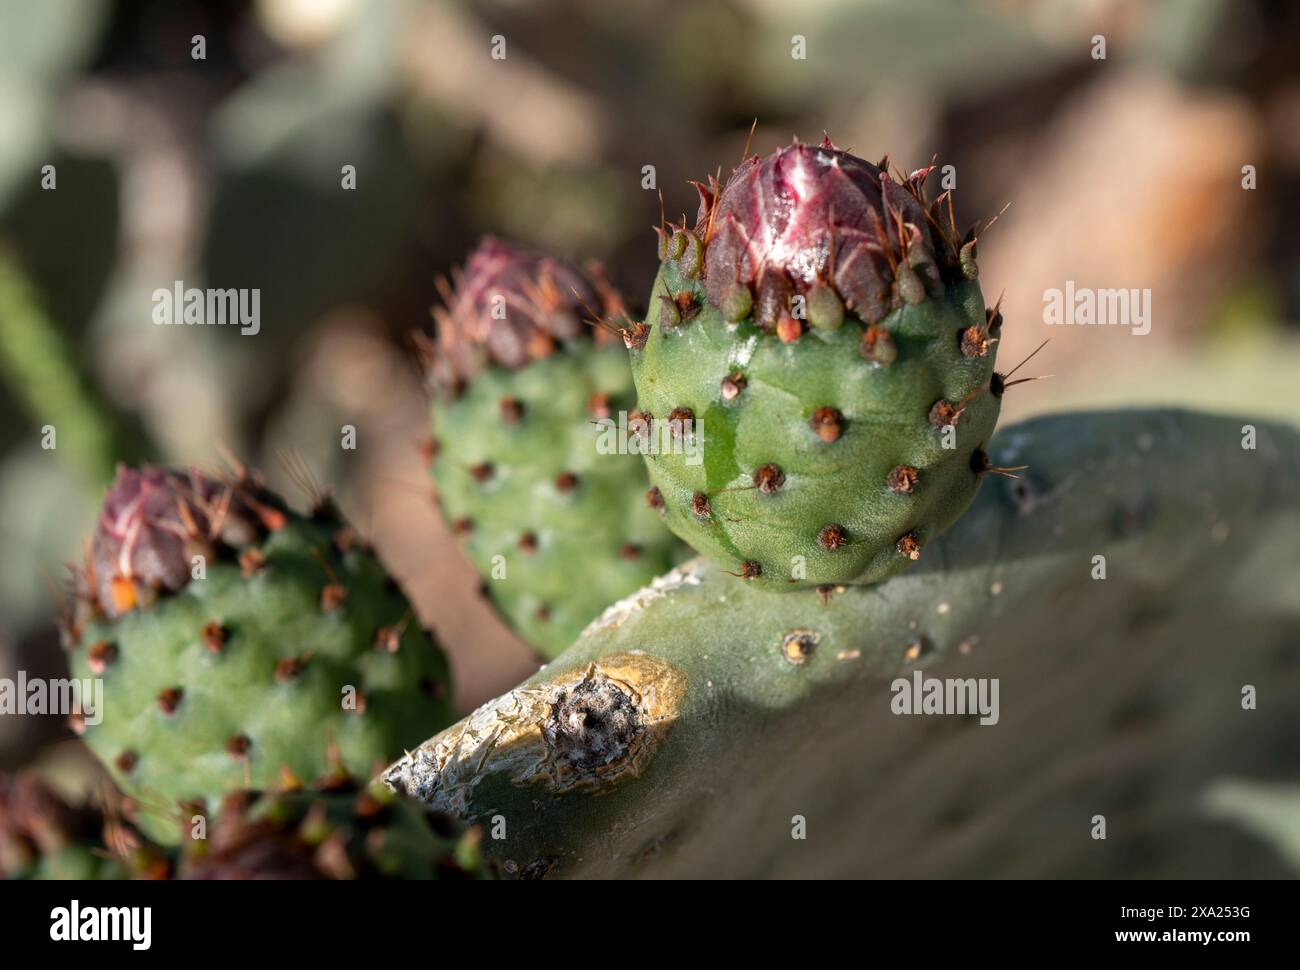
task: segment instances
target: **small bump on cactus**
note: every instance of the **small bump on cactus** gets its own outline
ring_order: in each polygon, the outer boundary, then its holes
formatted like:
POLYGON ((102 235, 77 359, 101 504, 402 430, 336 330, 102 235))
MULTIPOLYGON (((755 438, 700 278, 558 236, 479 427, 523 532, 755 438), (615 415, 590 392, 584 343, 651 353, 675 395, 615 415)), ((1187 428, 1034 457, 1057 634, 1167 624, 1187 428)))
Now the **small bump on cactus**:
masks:
POLYGON ((677 415, 702 444, 703 462, 692 462, 682 449, 663 448, 646 456, 656 507, 679 537, 741 576, 771 591, 878 581, 921 557, 924 547, 967 509, 988 469, 972 462, 993 433, 1003 387, 993 371, 1001 315, 985 308, 976 277, 976 231, 958 233, 949 191, 930 202, 923 187, 933 166, 899 177, 836 148, 827 140, 817 148, 795 143, 764 158, 750 157, 722 184, 696 185, 701 201, 694 228, 684 222, 659 229, 662 266, 653 288, 646 339, 629 341, 641 413, 677 415))
POLYGON ((608 323, 592 328, 582 320, 598 304, 607 319, 625 318, 622 300, 595 269, 585 275, 558 261, 488 237, 475 250, 452 287, 444 286, 445 306, 435 309, 436 338, 422 341, 434 390, 433 443, 426 449, 443 512, 485 581, 485 590, 515 629, 543 655, 553 656, 569 645, 606 604, 627 594, 670 566, 677 543, 639 498, 645 489, 645 474, 636 456, 598 453, 596 423, 632 404, 633 388, 625 353, 608 323))
POLYGON ((347 769, 364 774, 450 717, 448 670, 441 652, 419 625, 405 597, 325 496, 316 495, 310 515, 298 515, 245 470, 225 479, 158 468, 121 469, 107 495, 85 567, 74 574, 74 593, 63 625, 74 676, 103 678, 103 703, 96 717, 74 717, 73 725, 136 804, 139 823, 154 839, 176 841, 185 816, 179 804, 215 804, 231 789, 269 785, 284 767, 307 778, 327 769, 327 748, 336 744, 347 769))

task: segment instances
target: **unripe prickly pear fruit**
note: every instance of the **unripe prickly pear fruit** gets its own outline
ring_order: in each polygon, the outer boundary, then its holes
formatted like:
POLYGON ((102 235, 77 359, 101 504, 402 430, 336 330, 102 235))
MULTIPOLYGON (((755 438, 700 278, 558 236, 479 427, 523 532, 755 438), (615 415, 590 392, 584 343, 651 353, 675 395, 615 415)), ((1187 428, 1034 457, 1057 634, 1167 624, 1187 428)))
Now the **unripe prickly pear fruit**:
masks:
POLYGON ((72 805, 35 773, 27 769, 12 775, 0 774, 0 879, 93 879, 168 878, 173 865, 165 852, 152 844, 107 806, 94 804, 72 805))
POLYGON ((333 772, 307 789, 294 779, 270 792, 238 791, 225 796, 213 825, 204 838, 188 841, 182 858, 181 878, 196 880, 331 879, 492 879, 495 870, 481 858, 478 846, 482 832, 414 802, 398 798, 381 783, 359 784, 344 772, 333 772))
POLYGON ((925 545, 960 516, 973 499, 987 468, 984 450, 999 413, 1002 383, 993 370, 1001 316, 984 305, 975 267, 975 232, 958 235, 948 192, 929 202, 923 189, 928 167, 898 181, 888 171, 837 149, 827 140, 817 148, 798 143, 740 164, 726 184, 697 185, 702 200, 695 225, 659 229, 662 265, 652 292, 646 329, 628 335, 640 411, 651 418, 649 466, 652 500, 678 536, 732 571, 770 590, 879 581, 922 556, 925 545))
POLYGON ((432 470, 442 510, 483 577, 486 592, 515 629, 544 656, 554 656, 567 647, 605 606, 638 588, 670 566, 678 544, 645 502, 646 474, 636 455, 599 452, 597 423, 633 406, 634 392, 626 354, 607 318, 624 319, 622 300, 595 270, 584 274, 560 262, 489 237, 480 243, 434 313, 438 332, 426 346, 434 392, 432 470), (592 327, 583 318, 600 312, 603 326, 592 327))
POLYGON ((347 769, 364 774, 451 717, 448 668, 439 648, 422 629, 404 595, 326 497, 318 496, 310 515, 299 515, 245 471, 224 481, 195 471, 122 468, 107 495, 85 568, 76 575, 75 595, 63 623, 73 676, 100 681, 100 698, 81 696, 82 711, 72 723, 136 804, 140 827, 157 840, 174 844, 194 812, 238 788, 268 786, 286 769, 303 778, 325 773, 333 747, 347 769))

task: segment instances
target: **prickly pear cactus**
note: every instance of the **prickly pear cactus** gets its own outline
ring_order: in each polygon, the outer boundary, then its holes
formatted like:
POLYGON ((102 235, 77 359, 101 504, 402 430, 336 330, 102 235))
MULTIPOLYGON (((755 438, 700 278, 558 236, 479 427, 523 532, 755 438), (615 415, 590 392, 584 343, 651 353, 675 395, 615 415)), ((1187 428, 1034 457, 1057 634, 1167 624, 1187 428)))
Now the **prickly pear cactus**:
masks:
POLYGON ((600 303, 604 315, 622 314, 619 298, 599 279, 591 280, 563 264, 487 238, 471 256, 444 308, 436 310, 437 342, 428 347, 434 388, 432 470, 442 509, 485 581, 486 592, 516 630, 542 654, 552 657, 568 646, 603 607, 642 585, 670 566, 677 543, 644 502, 645 473, 637 456, 599 451, 596 423, 632 406, 633 388, 625 351, 607 330, 584 325, 582 317, 600 303))
POLYGON ((211 831, 186 843, 180 875, 183 879, 204 880, 301 879, 492 879, 495 870, 482 859, 478 847, 482 831, 397 797, 380 783, 359 784, 344 773, 334 773, 309 789, 296 784, 268 792, 237 791, 225 796, 211 831))
POLYGON ((25 771, 12 775, 0 775, 0 879, 95 879, 168 878, 173 867, 165 852, 150 843, 122 819, 92 803, 74 807, 32 771, 25 771))
POLYGON ((103 705, 74 719, 74 726, 138 805, 141 825, 155 838, 174 843, 196 803, 213 805, 234 788, 268 786, 285 768, 300 777, 320 777, 329 766, 327 751, 335 745, 347 769, 365 774, 450 718, 448 667, 440 651, 420 626, 402 592, 324 497, 307 516, 298 515, 246 473, 227 481, 157 468, 122 469, 107 494, 89 556, 64 625, 73 676, 102 680, 103 705))
POLYGON ((1294 712, 1300 689, 1292 670, 1300 635, 1300 591, 1282 579, 1300 571, 1300 433, 1277 424, 1172 411, 1058 414, 1002 430, 989 448, 997 461, 1029 465, 1020 478, 993 481, 918 567, 878 585, 770 594, 700 557, 607 610, 569 651, 528 680, 414 750, 383 774, 394 788, 468 820, 501 818, 508 837, 483 844, 511 875, 564 877, 1165 876, 1279 875, 1279 861, 1240 844, 1226 827, 1207 828, 1200 805, 1206 785, 1227 771, 1262 775, 1294 753, 1294 712), (995 704, 932 712, 910 702, 918 676, 947 690, 981 683, 995 704), (1255 684, 1267 703, 1246 711, 1240 701, 1242 684, 1255 684), (1105 842, 1090 834, 1098 813, 1110 819, 1105 842))
POLYGON ((628 331, 652 488, 648 497, 677 535, 730 570, 767 590, 785 590, 884 579, 923 555, 924 547, 967 509, 990 465, 984 450, 996 423, 1003 385, 993 368, 1002 316, 984 305, 975 265, 975 233, 958 234, 949 192, 928 203, 923 187, 930 167, 895 182, 884 159, 878 167, 836 149, 827 140, 820 148, 798 144, 743 162, 726 184, 696 185, 702 198, 696 223, 659 229, 662 265, 654 285, 646 324, 628 331))

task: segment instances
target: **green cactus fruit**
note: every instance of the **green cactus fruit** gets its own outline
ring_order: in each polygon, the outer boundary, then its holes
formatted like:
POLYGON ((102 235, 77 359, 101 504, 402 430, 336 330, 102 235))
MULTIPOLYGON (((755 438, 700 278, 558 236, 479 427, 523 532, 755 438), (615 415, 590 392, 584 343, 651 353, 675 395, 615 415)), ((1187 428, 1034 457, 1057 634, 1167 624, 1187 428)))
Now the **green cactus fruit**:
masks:
POLYGON ((581 318, 599 302, 605 318, 622 318, 622 301, 596 271, 585 275, 559 262, 488 237, 472 254, 443 307, 435 310, 437 338, 427 346, 434 391, 432 470, 442 509, 485 581, 486 592, 511 625, 544 656, 554 656, 568 646, 607 604, 631 592, 670 566, 678 544, 645 501, 646 480, 639 458, 627 453, 601 453, 599 423, 632 406, 634 394, 626 353, 610 329, 584 326, 581 318))
POLYGON ((640 410, 651 422, 646 458, 655 501, 673 532, 726 568, 770 591, 875 581, 901 570, 969 507, 989 466, 984 449, 997 420, 1003 383, 993 369, 1002 316, 984 305, 974 263, 976 231, 958 235, 948 192, 929 203, 923 187, 932 166, 895 181, 884 159, 878 167, 835 148, 827 139, 819 148, 798 143, 739 165, 725 186, 696 184, 702 201, 694 230, 683 224, 659 230, 662 265, 652 292, 646 328, 628 335, 640 410))
POLYGON ((89 879, 168 878, 173 867, 170 858, 115 813, 92 803, 73 806, 36 774, 29 770, 10 775, 0 773, 0 879, 89 879))
POLYGON ((72 723, 136 803, 140 825, 160 842, 175 843, 195 804, 212 805, 234 788, 265 787, 285 768, 302 778, 323 775, 334 745, 347 769, 364 774, 451 717, 448 669, 442 653, 418 623, 406 598, 326 497, 318 497, 309 516, 296 514, 245 471, 229 481, 157 468, 121 469, 107 494, 84 572, 78 571, 74 598, 63 623, 74 677, 102 680, 101 709, 84 710, 72 723))
POLYGON ((224 797, 211 831, 187 843, 181 866, 181 879, 199 880, 308 879, 492 879, 495 870, 482 859, 479 849, 481 831, 395 795, 379 783, 359 784, 345 773, 335 772, 308 789, 294 782, 270 792, 236 791, 224 797))

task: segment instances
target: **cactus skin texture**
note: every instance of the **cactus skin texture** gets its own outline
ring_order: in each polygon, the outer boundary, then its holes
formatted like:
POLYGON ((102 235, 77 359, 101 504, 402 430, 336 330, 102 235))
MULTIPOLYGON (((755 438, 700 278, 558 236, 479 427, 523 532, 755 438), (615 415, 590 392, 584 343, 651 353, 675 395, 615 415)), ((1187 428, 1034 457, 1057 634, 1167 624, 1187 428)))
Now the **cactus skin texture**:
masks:
POLYGON ((564 265, 488 238, 471 256, 444 308, 437 310, 438 343, 429 349, 434 387, 432 472, 443 512, 481 575, 492 601, 520 635, 546 657, 562 652, 603 608, 670 567, 678 544, 645 502, 646 476, 637 456, 598 453, 596 421, 633 405, 634 393, 625 351, 604 329, 590 336, 581 316, 598 303, 608 315, 620 312, 618 298, 598 279, 592 281, 564 265))
POLYGON ((0 774, 0 879, 34 879, 85 880, 141 878, 168 878, 173 865, 165 852, 145 839, 131 826, 95 804, 71 805, 33 771, 22 771, 12 775, 0 774))
POLYGON ((495 869, 483 860, 478 848, 481 831, 397 797, 378 782, 361 785, 344 773, 335 773, 307 789, 295 784, 269 792, 235 791, 225 797, 208 838, 187 841, 179 877, 191 880, 250 880, 273 879, 337 880, 368 879, 493 879, 495 869))
POLYGON ((103 719, 74 718, 74 726, 137 805, 141 828, 158 841, 173 844, 196 804, 213 806, 232 789, 268 786, 286 769, 299 777, 319 777, 331 766, 326 752, 335 745, 346 769, 367 774, 451 716, 448 668, 439 648, 420 627, 405 597, 325 497, 307 517, 296 513, 246 474, 225 482, 204 475, 151 469, 121 469, 108 494, 85 570, 64 625, 73 677, 103 679, 103 719), (191 578, 193 555, 204 556, 203 578, 191 578))
POLYGON ((563 877, 1115 875, 1277 874, 1278 863, 1225 842, 1224 828, 1206 829, 1196 807, 1201 790, 1225 768, 1265 770, 1265 753, 1288 750, 1300 688, 1286 674, 1286 645, 1300 643, 1300 597, 1288 578, 1300 565, 1300 433, 1258 421, 1256 449, 1242 448, 1242 420, 1172 411, 1068 414, 1041 418, 1001 431, 989 451, 1001 463, 1029 465, 1021 478, 990 481, 972 508, 917 567, 878 586, 768 594, 701 557, 606 611, 573 648, 528 681, 424 744, 384 773, 390 786, 471 821, 502 814, 510 836, 484 845, 513 874, 563 877), (893 714, 891 681, 921 669, 927 677, 1000 678, 1000 720, 990 727, 962 715, 915 717, 893 714), (1243 682, 1277 697, 1264 710, 1243 712, 1238 698, 1243 682), (1088 836, 1095 812, 1111 819, 1104 845, 1088 836), (795 815, 806 821, 807 840, 791 840, 795 815), (1093 578, 1098 554, 1107 559, 1108 579, 1093 578))
POLYGON ((879 167, 837 150, 827 140, 820 148, 798 144, 743 162, 724 187, 698 185, 701 203, 694 230, 684 224, 659 230, 662 265, 652 291, 646 329, 627 334, 639 402, 658 450, 645 459, 668 527, 691 546, 766 590, 795 590, 829 584, 874 582, 905 568, 970 505, 987 468, 983 453, 999 413, 1002 386, 993 369, 1002 316, 985 306, 976 277, 974 232, 958 236, 948 193, 928 204, 923 188, 929 168, 897 182, 879 167), (669 443, 689 440, 687 427, 696 433, 702 461, 669 443))

